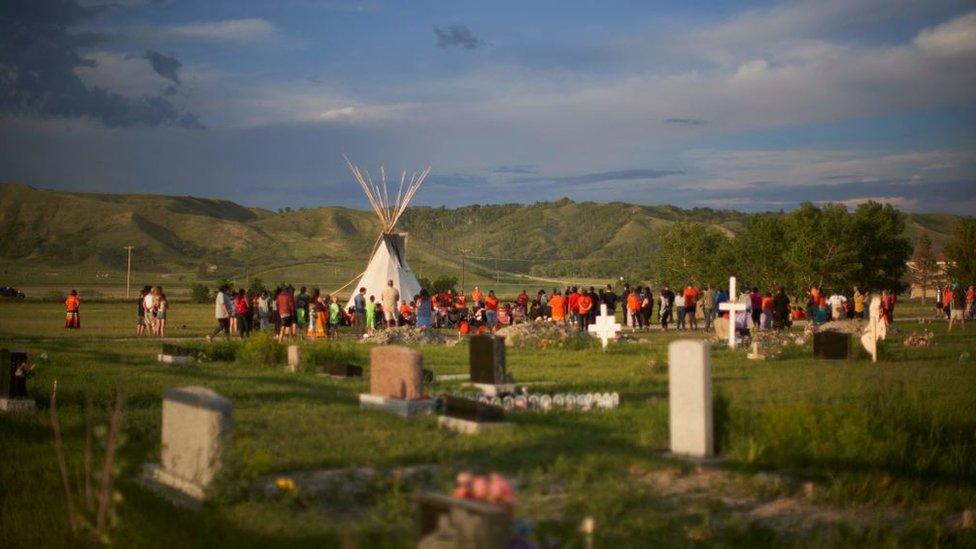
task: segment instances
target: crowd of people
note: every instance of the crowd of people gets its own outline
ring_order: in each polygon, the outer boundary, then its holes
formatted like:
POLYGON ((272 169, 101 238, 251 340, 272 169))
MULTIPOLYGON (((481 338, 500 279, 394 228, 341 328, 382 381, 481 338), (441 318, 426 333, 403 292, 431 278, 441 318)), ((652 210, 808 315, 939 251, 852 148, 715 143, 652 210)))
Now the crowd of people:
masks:
MULTIPOLYGON (((733 298, 726 288, 699 287, 691 284, 673 290, 667 283, 657 292, 648 286, 623 284, 619 296, 610 283, 603 288, 576 286, 540 290, 531 296, 523 289, 512 300, 502 300, 491 289, 486 293, 476 286, 469 296, 463 291, 444 290, 430 295, 425 289, 405 300, 391 279, 377 297, 364 288, 359 288, 347 309, 339 305, 338 296, 301 287, 297 293, 289 283, 272 290, 250 291, 221 286, 214 301, 217 325, 209 337, 238 335, 241 339, 256 331, 274 333, 279 341, 290 337, 337 338, 341 326, 350 327, 357 337, 386 327, 455 328, 462 334, 493 332, 505 326, 527 322, 552 322, 586 330, 596 319, 603 305, 611 316, 621 309, 623 322, 633 330, 648 330, 658 325, 662 330, 711 330, 715 318, 729 316, 719 305, 735 300, 744 310, 736 320, 739 329, 783 329, 800 319, 819 324, 842 319, 865 319, 872 295, 856 286, 848 293, 840 291, 828 292, 816 285, 793 302, 782 287, 773 292, 754 287, 733 298)), ((137 334, 165 337, 169 302, 161 286, 144 286, 137 301, 137 334)), ((956 282, 938 289, 936 306, 948 319, 950 328, 976 318, 976 286, 965 288, 956 282)), ((65 328, 80 329, 80 299, 75 289, 65 299, 65 328)), ((879 293, 882 319, 893 324, 897 295, 884 289, 879 293)))

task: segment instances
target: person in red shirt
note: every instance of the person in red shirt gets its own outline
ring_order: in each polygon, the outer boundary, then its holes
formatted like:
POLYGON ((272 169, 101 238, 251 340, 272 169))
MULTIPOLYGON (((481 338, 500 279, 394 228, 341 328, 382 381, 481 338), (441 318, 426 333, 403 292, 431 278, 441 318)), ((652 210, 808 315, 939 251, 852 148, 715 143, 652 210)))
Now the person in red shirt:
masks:
POLYGON ((234 315, 237 319, 237 329, 239 337, 244 338, 249 334, 251 328, 251 324, 250 320, 251 316, 249 303, 245 291, 242 287, 234 298, 234 315))
POLYGON ((476 286, 472 294, 472 299, 476 306, 480 304, 485 300, 484 295, 480 289, 480 287, 476 286))
POLYGON ((567 301, 568 310, 570 314, 571 323, 578 325, 580 323, 579 312, 579 301, 580 295, 576 287, 574 286, 568 296, 567 301))
POLYGON ((484 300, 486 325, 488 330, 493 331, 497 327, 498 315, 499 301, 495 295, 493 290, 490 290, 488 295, 484 300))
POLYGON ((467 297, 463 291, 460 291, 457 296, 455 302, 455 309, 458 310, 467 309, 467 297))
POLYGON ((80 299, 76 290, 72 289, 65 302, 66 309, 65 328, 70 329, 80 329, 80 299))
POLYGON ((294 335, 295 305, 294 294, 294 290, 289 284, 276 296, 276 303, 281 325, 277 340, 281 341, 288 336, 294 335))
POLYGON ((589 315, 594 303, 593 298, 585 289, 579 296, 577 301, 578 313, 580 320, 580 331, 586 331, 589 321, 589 315))
POLYGON ((529 296, 524 289, 517 295, 516 301, 517 304, 523 307, 527 307, 530 300, 529 296))

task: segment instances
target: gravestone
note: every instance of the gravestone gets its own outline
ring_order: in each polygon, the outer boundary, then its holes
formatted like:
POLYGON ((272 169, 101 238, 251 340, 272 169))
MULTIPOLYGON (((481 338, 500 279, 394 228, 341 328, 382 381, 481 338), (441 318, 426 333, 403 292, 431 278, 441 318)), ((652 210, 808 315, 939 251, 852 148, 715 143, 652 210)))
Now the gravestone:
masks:
POLYGON ((720 310, 729 312, 729 316, 727 329, 728 347, 733 350, 736 346, 736 332, 735 319, 738 313, 746 311, 749 306, 737 300, 737 279, 733 276, 729 278, 729 302, 724 302, 719 304, 720 310))
POLYGON ((438 419, 438 426, 464 434, 475 434, 501 426, 508 426, 504 422, 504 410, 500 407, 465 398, 445 394, 444 399, 444 412, 438 419))
POLYGON ((505 338, 501 336, 481 335, 475 335, 469 339, 469 356, 470 380, 472 385, 486 394, 491 395, 513 392, 516 388, 506 372, 505 338))
POLYGON ((418 518, 421 539, 417 549, 428 549, 452 547, 487 548, 507 547, 512 526, 512 518, 508 511, 501 506, 479 501, 460 499, 441 494, 424 493, 418 496, 417 501, 419 509, 418 518))
POLYGON ((588 332, 592 333, 600 339, 603 350, 607 349, 608 343, 611 339, 615 339, 618 333, 621 329, 621 325, 615 321, 615 316, 608 313, 606 304, 600 304, 600 314, 596 319, 595 323, 588 327, 588 332))
POLYGON ((161 351, 157 358, 158 362, 169 364, 190 364, 195 362, 195 350, 171 344, 163 344, 161 351))
POLYGON ((714 444, 710 357, 708 343, 700 340, 680 340, 670 343, 668 352, 669 372, 670 448, 672 454, 696 458, 708 458, 714 456, 714 444))
POLYGON ((176 498, 177 503, 198 504, 207 499, 209 487, 220 468, 223 449, 231 434, 233 407, 231 401, 208 388, 196 386, 169 389, 164 395, 162 410, 162 447, 160 464, 144 464, 143 477, 148 485, 176 498))
POLYGON ((325 366, 325 371, 328 376, 336 378, 342 378, 363 377, 363 369, 362 367, 346 363, 341 363, 333 361, 327 363, 325 366))
POLYGON ((729 320, 721 316, 717 316, 713 322, 713 327, 716 337, 720 339, 727 339, 729 330, 728 323, 729 325, 729 320))
POLYGON ((36 407, 34 400, 28 395, 27 386, 28 353, 24 350, 16 349, 1 349, 0 354, 0 412, 33 411, 36 407))
POLYGON ((434 399, 424 398, 423 391, 423 358, 420 352, 406 347, 390 345, 372 347, 370 354, 370 393, 360 395, 360 408, 380 410, 394 413, 408 418, 429 413, 434 410, 434 399))
POLYGON ((825 330, 814 333, 813 340, 813 350, 815 358, 834 360, 844 360, 849 358, 851 349, 851 338, 849 334, 842 332, 830 330, 825 330))
POLYGON ((301 363, 301 348, 297 345, 289 345, 287 349, 287 371, 291 373, 297 372, 301 363))

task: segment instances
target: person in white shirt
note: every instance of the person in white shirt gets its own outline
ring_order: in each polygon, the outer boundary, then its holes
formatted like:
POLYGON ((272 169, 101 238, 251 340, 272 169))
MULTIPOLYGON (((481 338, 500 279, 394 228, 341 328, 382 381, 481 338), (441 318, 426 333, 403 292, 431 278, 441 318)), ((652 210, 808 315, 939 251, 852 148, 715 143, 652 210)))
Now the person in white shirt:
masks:
POLYGON ((845 318, 844 304, 848 301, 845 296, 835 293, 828 298, 827 302, 830 308, 833 320, 840 320, 845 318))
POLYGON ((230 324, 229 320, 231 315, 232 308, 227 286, 222 286, 218 291, 215 298, 215 316, 218 324, 214 331, 207 336, 207 341, 211 340, 223 330, 227 339, 230 339, 230 324))

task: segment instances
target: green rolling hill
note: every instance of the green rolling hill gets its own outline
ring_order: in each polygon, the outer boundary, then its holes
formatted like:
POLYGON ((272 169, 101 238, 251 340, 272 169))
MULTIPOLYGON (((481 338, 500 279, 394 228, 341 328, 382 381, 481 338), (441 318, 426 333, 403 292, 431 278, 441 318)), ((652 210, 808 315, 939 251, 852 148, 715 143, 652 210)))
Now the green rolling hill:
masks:
MULTIPOLYGON (((0 184, 0 255, 8 285, 39 281, 45 271, 55 267, 61 273, 119 272, 123 246, 135 245, 141 272, 182 273, 181 280, 262 276, 265 280, 336 281, 353 277, 364 265, 380 227, 372 212, 331 206, 280 212, 242 206, 228 201, 188 197, 134 194, 96 194, 42 190, 20 184, 0 184)), ((733 237, 750 216, 737 211, 702 208, 685 210, 671 206, 647 206, 619 203, 580 203, 565 199, 551 203, 474 205, 457 208, 410 207, 400 224, 410 235, 408 258, 418 276, 459 275, 462 249, 466 255, 466 273, 473 279, 505 279, 516 285, 527 276, 546 278, 604 278, 648 270, 661 233, 676 221, 694 221, 712 225, 733 237)), ((948 237, 956 215, 908 213, 908 236, 928 233, 938 250, 948 237)))

